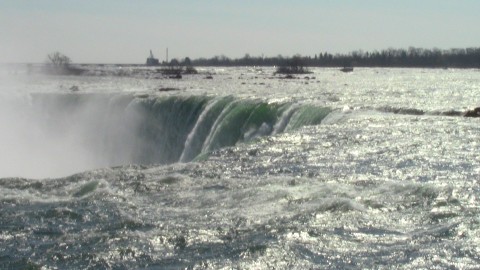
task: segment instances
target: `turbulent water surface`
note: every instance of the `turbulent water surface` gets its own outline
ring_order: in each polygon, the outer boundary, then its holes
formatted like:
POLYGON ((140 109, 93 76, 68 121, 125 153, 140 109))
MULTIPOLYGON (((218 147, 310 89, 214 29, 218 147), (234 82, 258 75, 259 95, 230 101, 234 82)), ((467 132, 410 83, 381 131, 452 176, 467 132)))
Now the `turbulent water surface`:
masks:
POLYGON ((92 66, 85 76, 43 76, 5 69, 0 86, 0 178, 0 269, 389 269, 477 269, 480 265, 480 192, 479 119, 460 117, 463 111, 480 105, 480 72, 475 70, 387 69, 356 69, 351 73, 343 73, 335 69, 314 69, 312 73, 287 80, 273 73, 273 69, 224 68, 200 69, 200 75, 186 75, 180 80, 164 78, 152 69, 92 66), (71 92, 71 86, 77 86, 79 91, 71 92), (213 74, 213 79, 205 79, 206 74, 213 74))

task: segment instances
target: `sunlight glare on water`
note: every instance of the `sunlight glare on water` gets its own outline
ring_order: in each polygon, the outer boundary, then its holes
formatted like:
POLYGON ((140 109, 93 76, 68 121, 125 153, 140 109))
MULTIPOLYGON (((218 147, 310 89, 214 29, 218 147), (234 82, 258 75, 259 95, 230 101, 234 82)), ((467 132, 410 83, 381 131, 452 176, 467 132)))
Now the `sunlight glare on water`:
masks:
POLYGON ((480 93, 480 74, 477 70, 393 69, 359 69, 347 74, 334 69, 313 69, 313 73, 292 79, 283 79, 273 75, 273 69, 205 68, 214 78, 207 80, 201 75, 186 76, 181 80, 151 78, 149 73, 127 77, 97 76, 17 79, 15 88, 32 94, 25 102, 11 103, 1 99, 2 125, 17 123, 0 135, 3 142, 10 141, 7 152, 32 154, 15 158, 18 175, 5 175, 13 171, 6 163, 12 160, 3 153, 0 186, 0 268, 13 269, 35 268, 204 269, 392 269, 475 269, 480 263, 479 197, 480 159, 478 152, 479 119, 460 117, 464 110, 480 105, 475 103, 480 93), (27 166, 37 160, 59 166, 58 159, 72 165, 60 178, 46 178, 27 166), (35 127, 45 140, 36 139, 28 134, 29 127, 35 127), (18 117, 18 108, 37 113, 25 118, 18 117), (78 84, 80 92, 72 95, 67 89, 78 84), (30 179, 5 177, 19 176, 28 170, 30 179), (24 145, 36 145, 41 151, 30 151, 24 145), (169 87, 179 90, 163 92, 157 89, 169 87))

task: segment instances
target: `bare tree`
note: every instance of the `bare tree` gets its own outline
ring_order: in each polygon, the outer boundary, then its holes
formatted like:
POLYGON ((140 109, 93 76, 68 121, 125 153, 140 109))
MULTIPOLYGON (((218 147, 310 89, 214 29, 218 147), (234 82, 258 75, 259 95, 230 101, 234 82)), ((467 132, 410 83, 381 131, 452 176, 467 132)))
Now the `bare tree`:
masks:
POLYGON ((71 63, 71 59, 68 56, 64 55, 57 51, 52 53, 47 56, 51 64, 56 67, 66 67, 71 63))
POLYGON ((47 60, 48 64, 43 69, 47 74, 60 75, 79 75, 84 74, 86 70, 77 67, 71 66, 71 59, 67 56, 57 51, 47 55, 47 60))

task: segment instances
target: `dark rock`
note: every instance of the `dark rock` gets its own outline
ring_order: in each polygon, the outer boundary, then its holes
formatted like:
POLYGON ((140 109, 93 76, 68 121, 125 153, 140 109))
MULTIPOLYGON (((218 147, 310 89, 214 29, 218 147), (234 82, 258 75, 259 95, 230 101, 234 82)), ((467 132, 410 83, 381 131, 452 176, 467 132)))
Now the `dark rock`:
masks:
POLYGON ((465 112, 463 116, 466 117, 480 117, 480 107, 477 107, 472 110, 469 110, 465 112))
POLYGON ((177 74, 173 76, 169 76, 169 78, 174 79, 182 79, 182 75, 179 73, 177 73, 177 74))
POLYGON ((441 112, 438 114, 442 115, 447 116, 461 116, 465 113, 459 112, 461 111, 450 110, 448 111, 441 112))
POLYGON ((341 69, 339 69, 343 72, 352 72, 353 71, 353 67, 347 66, 345 67, 344 67, 341 69))
POLYGON ((175 91, 180 90, 179 88, 167 87, 161 87, 163 88, 159 88, 158 91, 166 92, 169 91, 175 91))

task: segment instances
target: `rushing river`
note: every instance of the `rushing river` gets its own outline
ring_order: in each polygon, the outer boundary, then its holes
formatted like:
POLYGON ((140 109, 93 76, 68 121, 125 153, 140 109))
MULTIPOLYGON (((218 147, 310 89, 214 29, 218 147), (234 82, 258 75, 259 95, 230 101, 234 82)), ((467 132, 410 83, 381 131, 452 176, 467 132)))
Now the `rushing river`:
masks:
POLYGON ((200 68, 198 75, 185 75, 179 80, 164 78, 152 69, 95 67, 85 76, 42 76, 2 72, 0 95, 0 269, 405 269, 477 269, 480 265, 480 118, 461 117, 463 111, 480 105, 480 74, 479 70, 435 69, 356 69, 348 74, 335 69, 314 69, 312 74, 298 75, 289 80, 274 74, 273 68, 200 68))

